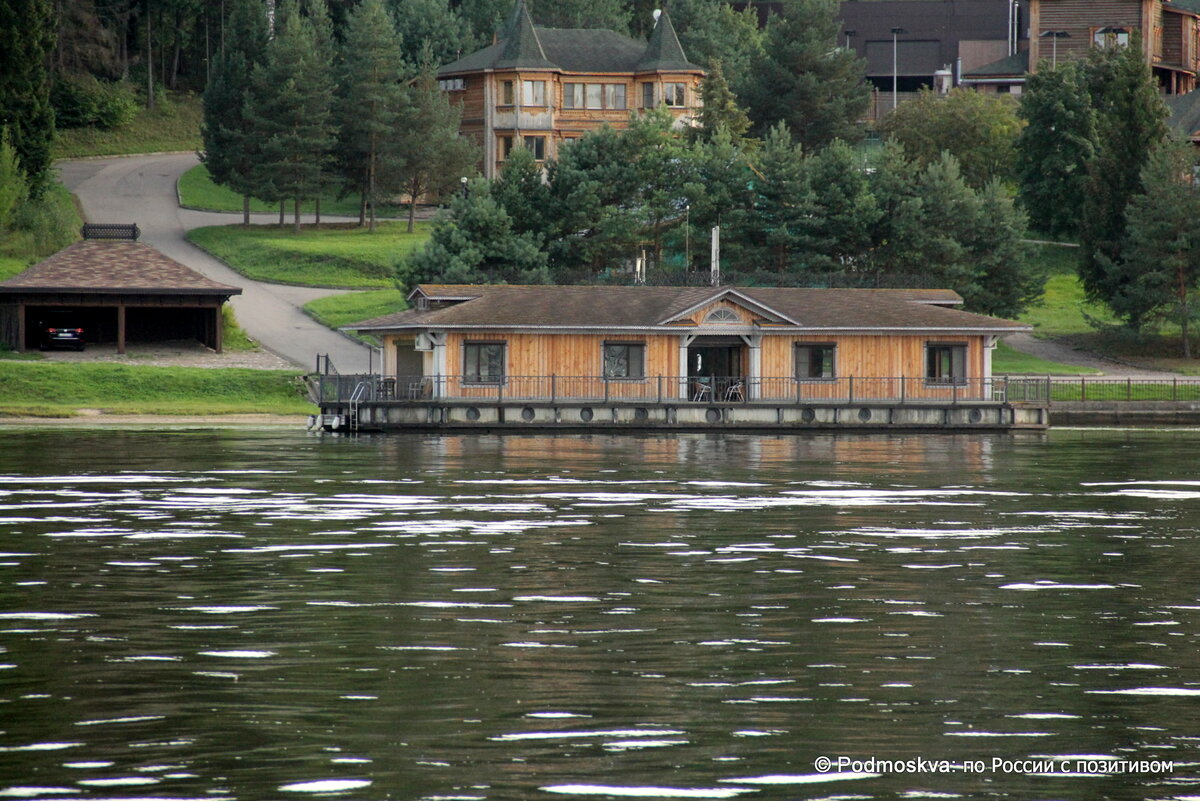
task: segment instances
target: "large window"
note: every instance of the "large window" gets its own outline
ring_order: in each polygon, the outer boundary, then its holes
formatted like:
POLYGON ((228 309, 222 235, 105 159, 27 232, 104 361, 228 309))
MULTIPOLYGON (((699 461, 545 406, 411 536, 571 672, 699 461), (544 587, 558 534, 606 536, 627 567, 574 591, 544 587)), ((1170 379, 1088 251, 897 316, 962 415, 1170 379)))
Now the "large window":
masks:
POLYGON ((682 83, 668 83, 664 85, 664 101, 665 105, 673 107, 684 107, 687 105, 686 98, 686 84, 682 83))
POLYGON ((515 95, 514 82, 510 80, 506 80, 501 83, 501 105, 511 106, 515 104, 515 95))
POLYGON ((795 346, 795 357, 796 379, 801 380, 832 380, 836 378, 836 345, 831 343, 802 343, 795 346))
POLYGON ((524 136, 524 147, 529 150, 537 161, 543 161, 546 157, 546 136, 524 136))
POLYGON ((622 84, 604 84, 564 83, 563 88, 563 107, 567 109, 626 109, 626 86, 622 84))
POLYGON ((655 108, 655 101, 654 83, 644 83, 641 85, 642 89, 642 108, 655 108))
POLYGON ((503 383, 505 373, 505 344, 501 342, 466 342, 463 348, 463 381, 470 383, 503 383))
POLYGON ((964 383, 966 379, 967 348, 965 344, 941 343, 928 343, 926 347, 926 379, 931 382, 942 383, 964 383))
POLYGON ((606 84, 604 87, 604 100, 605 108, 623 110, 627 108, 626 93, 626 84, 606 84))
POLYGON ((1128 28, 1107 26, 1102 28, 1092 29, 1093 45, 1103 48, 1120 47, 1129 46, 1130 30, 1128 28))
POLYGON ((603 344, 603 373, 605 378, 626 379, 640 379, 645 377, 645 347, 643 343, 615 342, 603 344))
POLYGON ((527 80, 523 82, 522 103, 527 106, 546 106, 545 88, 546 86, 546 81, 537 81, 527 80))

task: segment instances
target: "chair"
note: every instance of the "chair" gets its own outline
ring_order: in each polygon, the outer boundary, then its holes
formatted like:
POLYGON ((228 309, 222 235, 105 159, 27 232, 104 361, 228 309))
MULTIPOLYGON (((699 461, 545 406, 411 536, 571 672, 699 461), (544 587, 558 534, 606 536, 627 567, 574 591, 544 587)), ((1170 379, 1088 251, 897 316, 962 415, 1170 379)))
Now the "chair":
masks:
POLYGON ((377 381, 376 386, 376 394, 378 399, 394 399, 396 388, 396 378, 385 378, 377 381))
POLYGON ((423 379, 419 379, 408 384, 407 397, 411 400, 423 399, 425 395, 425 383, 423 379))
POLYGON ((700 401, 711 400, 712 396, 712 387, 711 380, 706 378, 698 378, 694 383, 693 401, 700 401))
POLYGON ((744 401, 744 385, 741 380, 737 380, 729 385, 726 390, 724 399, 727 401, 744 401))

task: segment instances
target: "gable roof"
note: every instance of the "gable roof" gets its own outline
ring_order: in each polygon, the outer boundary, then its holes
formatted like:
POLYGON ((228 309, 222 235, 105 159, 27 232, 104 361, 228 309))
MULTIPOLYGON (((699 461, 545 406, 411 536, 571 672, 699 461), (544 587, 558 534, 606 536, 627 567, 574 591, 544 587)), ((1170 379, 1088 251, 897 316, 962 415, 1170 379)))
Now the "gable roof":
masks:
POLYGON ((241 288, 216 282, 196 272, 143 243, 133 241, 85 240, 76 243, 38 263, 18 275, 0 283, 0 294, 16 294, 36 292, 51 292, 73 294, 175 294, 227 296, 241 294, 241 288))
POLYGON ((663 331, 686 329, 680 322, 699 309, 725 299, 765 317, 771 330, 872 331, 907 329, 1001 333, 1030 329, 1025 324, 947 308, 947 304, 961 304, 961 297, 949 290, 667 287, 628 286, 419 285, 410 295, 436 302, 432 309, 411 309, 360 322, 347 328, 364 331, 421 330, 425 329, 616 330, 663 331))
POLYGON ((518 1, 499 41, 439 68, 438 77, 498 69, 552 70, 570 73, 627 73, 656 71, 686 71, 703 72, 703 68, 687 60, 666 11, 660 16, 648 44, 606 29, 563 29, 534 26, 523 0, 518 1))
POLYGON ((1005 57, 970 70, 964 71, 963 79, 970 79, 1013 77, 1023 78, 1028 71, 1029 65, 1029 52, 1025 50, 1005 57))
POLYGON ((1195 90, 1181 95, 1169 95, 1164 98, 1170 111, 1168 125, 1189 138, 1196 138, 1200 133, 1200 90, 1195 90))

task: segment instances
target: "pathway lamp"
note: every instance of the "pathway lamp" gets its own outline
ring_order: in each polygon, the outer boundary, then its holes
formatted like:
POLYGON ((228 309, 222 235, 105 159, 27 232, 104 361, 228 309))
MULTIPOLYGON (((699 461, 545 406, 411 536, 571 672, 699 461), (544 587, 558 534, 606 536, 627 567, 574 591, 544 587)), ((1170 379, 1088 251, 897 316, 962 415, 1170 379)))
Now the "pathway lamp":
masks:
POLYGON ((1052 68, 1056 68, 1057 62, 1057 41, 1061 38, 1070 38, 1070 32, 1063 30, 1047 30, 1038 35, 1041 39, 1050 38, 1052 41, 1052 68))

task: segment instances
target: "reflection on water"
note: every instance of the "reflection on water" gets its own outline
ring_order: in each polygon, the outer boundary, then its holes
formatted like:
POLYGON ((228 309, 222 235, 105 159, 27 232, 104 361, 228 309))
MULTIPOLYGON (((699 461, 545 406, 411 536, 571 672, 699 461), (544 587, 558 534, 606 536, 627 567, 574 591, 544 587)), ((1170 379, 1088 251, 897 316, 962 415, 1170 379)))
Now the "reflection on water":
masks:
POLYGON ((0 449, 0 798, 150 799, 322 797, 388 799, 685 798, 1200 798, 1196 766, 1200 719, 1200 477, 1194 472, 1197 432, 1060 432, 1031 436, 322 437, 290 432, 153 432, 3 431, 0 449), (822 755, 845 764, 822 774, 822 755), (929 760, 883 766, 869 760, 929 760))

